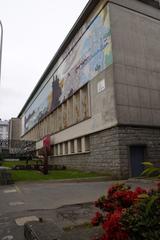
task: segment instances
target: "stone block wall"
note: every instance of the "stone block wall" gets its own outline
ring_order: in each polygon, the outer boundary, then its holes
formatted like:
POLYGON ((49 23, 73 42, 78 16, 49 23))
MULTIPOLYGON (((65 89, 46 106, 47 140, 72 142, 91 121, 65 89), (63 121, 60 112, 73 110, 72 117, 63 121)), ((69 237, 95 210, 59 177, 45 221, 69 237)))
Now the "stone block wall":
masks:
POLYGON ((111 174, 116 175, 120 173, 119 151, 118 144, 118 135, 117 128, 113 128, 106 130, 96 133, 90 135, 90 151, 86 153, 80 154, 72 154, 64 156, 56 156, 51 158, 53 163, 58 164, 62 164, 66 166, 67 168, 85 170, 83 171, 105 172, 111 174))
POLYGON ((127 126, 118 126, 96 133, 90 135, 90 150, 88 153, 80 154, 74 154, 62 156, 51 157, 52 163, 57 164, 62 164, 71 169, 78 169, 86 171, 105 172, 110 174, 119 178, 126 178, 131 177, 130 156, 130 146, 138 145, 146 147, 145 161, 150 161, 156 163, 160 162, 160 129, 156 128, 139 127, 127 126))
POLYGON ((121 171, 120 175, 124 177, 131 177, 130 160, 130 156, 129 147, 135 145, 144 146, 146 147, 145 156, 145 161, 149 161, 154 163, 156 164, 160 163, 160 128, 139 127, 127 126, 122 126, 117 128, 118 133, 119 145, 119 151, 120 167, 120 171, 121 171))

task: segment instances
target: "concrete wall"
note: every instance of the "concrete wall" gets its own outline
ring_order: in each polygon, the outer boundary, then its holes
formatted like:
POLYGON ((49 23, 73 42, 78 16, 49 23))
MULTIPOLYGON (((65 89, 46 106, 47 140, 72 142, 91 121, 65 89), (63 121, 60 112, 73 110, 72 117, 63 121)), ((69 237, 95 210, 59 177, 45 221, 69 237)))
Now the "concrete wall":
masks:
POLYGON ((8 136, 9 140, 18 140, 20 139, 21 131, 21 120, 18 118, 12 118, 11 120, 10 118, 9 125, 9 134, 8 136))
MULTIPOLYGON (((118 122, 120 124, 131 124, 153 126, 160 126, 160 21, 149 17, 144 14, 154 15, 154 17, 160 17, 159 10, 138 1, 127 1, 127 0, 120 3, 128 7, 132 7, 141 13, 110 3, 110 12, 112 35, 114 70, 114 78, 116 95, 116 99, 118 122)), ((118 2, 117 0, 112 2, 118 2)))

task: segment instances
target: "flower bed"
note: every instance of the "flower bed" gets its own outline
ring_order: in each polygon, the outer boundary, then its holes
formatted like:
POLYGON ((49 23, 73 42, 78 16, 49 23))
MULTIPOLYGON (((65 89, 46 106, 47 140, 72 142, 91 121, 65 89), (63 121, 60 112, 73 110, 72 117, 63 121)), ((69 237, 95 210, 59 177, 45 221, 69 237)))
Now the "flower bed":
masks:
POLYGON ((97 213, 92 220, 93 226, 102 225, 104 232, 103 236, 100 238, 95 238, 94 240, 149 240, 160 240, 160 184, 156 187, 158 188, 147 191, 139 187, 132 191, 129 186, 127 186, 124 184, 116 184, 111 187, 108 191, 107 197, 103 196, 95 202, 95 206, 101 210, 97 213))

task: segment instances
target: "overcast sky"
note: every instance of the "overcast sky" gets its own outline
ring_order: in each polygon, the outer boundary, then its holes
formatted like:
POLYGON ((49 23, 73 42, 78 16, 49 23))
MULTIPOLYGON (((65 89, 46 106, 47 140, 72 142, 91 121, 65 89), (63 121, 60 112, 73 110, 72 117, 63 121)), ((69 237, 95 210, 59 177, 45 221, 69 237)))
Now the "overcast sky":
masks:
POLYGON ((5 119, 9 119, 12 117, 17 117, 24 104, 38 81, 52 58, 67 34, 73 25, 88 1, 88 0, 44 0, 0 0, 0 20, 2 21, 4 30, 2 62, 2 73, 0 85, 0 118, 5 119))

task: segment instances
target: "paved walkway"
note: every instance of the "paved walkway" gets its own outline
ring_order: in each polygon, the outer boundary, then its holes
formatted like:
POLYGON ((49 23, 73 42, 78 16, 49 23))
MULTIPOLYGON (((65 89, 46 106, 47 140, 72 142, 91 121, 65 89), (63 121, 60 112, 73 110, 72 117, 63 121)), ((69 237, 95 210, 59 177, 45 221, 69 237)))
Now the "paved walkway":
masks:
MULTIPOLYGON (((27 220, 32 220, 37 219, 40 217, 53 219, 54 221, 58 221, 58 219, 54 209, 61 207, 65 205, 70 205, 80 203, 94 202, 99 196, 106 194, 107 188, 114 182, 109 181, 103 182, 61 183, 46 182, 36 183, 20 183, 15 185, 9 186, 0 186, 0 240, 23 240, 23 223, 27 220), (27 219, 24 217, 30 217, 27 219)), ((66 225, 68 220, 69 225, 72 221, 81 221, 81 219, 90 219, 92 214, 95 210, 91 209, 87 211, 84 207, 74 207, 77 206, 82 206, 80 205, 74 205, 74 206, 62 208, 60 211, 61 221, 63 220, 66 225), (73 219, 67 220, 70 217, 73 216, 73 219), (86 211, 87 215, 84 214, 86 211)), ((149 181, 141 181, 141 186, 147 188, 153 185, 153 183, 149 181)), ((139 181, 131 180, 128 182, 134 187, 139 185, 139 181)))

